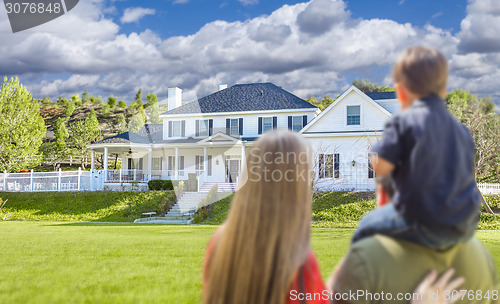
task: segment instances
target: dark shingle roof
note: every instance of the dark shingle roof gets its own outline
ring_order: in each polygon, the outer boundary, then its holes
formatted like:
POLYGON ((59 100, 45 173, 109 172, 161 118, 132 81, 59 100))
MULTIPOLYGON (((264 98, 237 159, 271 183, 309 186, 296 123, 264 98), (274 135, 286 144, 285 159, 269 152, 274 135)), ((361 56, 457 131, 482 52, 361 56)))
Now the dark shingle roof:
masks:
POLYGON ((303 109, 316 108, 315 106, 283 89, 271 83, 253 83, 251 84, 239 84, 214 93, 164 113, 165 115, 178 114, 209 113, 251 111, 277 110, 286 109, 303 109))
POLYGON ((396 93, 394 92, 374 92, 365 94, 374 100, 391 99, 396 99, 396 93))
POLYGON ((156 140, 162 140, 162 124, 145 124, 137 133, 131 132, 127 132, 123 133, 107 138, 95 143, 95 144, 112 143, 129 143, 148 144, 153 142, 156 140))

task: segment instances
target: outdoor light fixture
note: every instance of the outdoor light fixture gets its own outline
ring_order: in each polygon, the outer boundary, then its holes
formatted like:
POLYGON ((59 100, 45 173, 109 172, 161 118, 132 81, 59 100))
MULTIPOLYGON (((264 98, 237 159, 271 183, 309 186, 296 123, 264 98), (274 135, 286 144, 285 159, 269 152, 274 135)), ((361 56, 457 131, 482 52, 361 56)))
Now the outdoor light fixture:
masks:
POLYGON ((356 163, 354 159, 352 162, 352 166, 354 167, 356 163))

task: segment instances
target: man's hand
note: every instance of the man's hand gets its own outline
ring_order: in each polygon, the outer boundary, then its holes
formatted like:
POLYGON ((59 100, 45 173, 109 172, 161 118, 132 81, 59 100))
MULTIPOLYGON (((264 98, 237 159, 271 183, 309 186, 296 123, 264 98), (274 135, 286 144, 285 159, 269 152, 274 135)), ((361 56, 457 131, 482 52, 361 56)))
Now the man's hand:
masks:
POLYGON ((420 283, 415 292, 420 295, 418 299, 413 299, 410 304, 443 304, 454 303, 462 298, 463 292, 455 293, 451 292, 465 282, 465 278, 461 277, 457 278, 450 282, 450 280, 454 273, 454 269, 449 269, 439 278, 437 278, 437 273, 434 269, 428 274, 424 280, 420 283), (453 294, 457 295, 452 297, 453 294))

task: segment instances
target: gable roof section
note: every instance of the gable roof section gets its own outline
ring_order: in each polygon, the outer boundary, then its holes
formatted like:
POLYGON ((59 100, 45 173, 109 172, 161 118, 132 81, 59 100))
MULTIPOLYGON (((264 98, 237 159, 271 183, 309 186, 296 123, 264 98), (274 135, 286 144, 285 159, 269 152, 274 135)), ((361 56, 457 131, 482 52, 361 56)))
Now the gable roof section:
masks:
POLYGON ((365 100, 370 103, 382 112, 388 116, 390 116, 393 114, 391 113, 360 90, 356 87, 353 85, 348 89, 331 104, 316 117, 299 132, 301 134, 305 132, 313 125, 318 121, 327 113, 339 103, 350 93, 354 91, 360 95, 365 100))
POLYGON ((162 115, 188 114, 205 113, 219 113, 232 112, 255 111, 280 110, 291 109, 317 109, 317 107, 281 88, 271 83, 254 83, 250 84, 238 84, 214 93, 164 113, 162 115))

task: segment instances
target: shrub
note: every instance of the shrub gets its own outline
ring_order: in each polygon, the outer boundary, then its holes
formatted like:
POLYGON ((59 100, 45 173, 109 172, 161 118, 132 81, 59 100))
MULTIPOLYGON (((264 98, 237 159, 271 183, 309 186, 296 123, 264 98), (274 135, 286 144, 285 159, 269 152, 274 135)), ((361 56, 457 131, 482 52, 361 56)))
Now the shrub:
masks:
POLYGON ((168 190, 172 190, 174 189, 173 184, 171 180, 152 180, 148 182, 148 186, 149 190, 156 191, 168 190))

